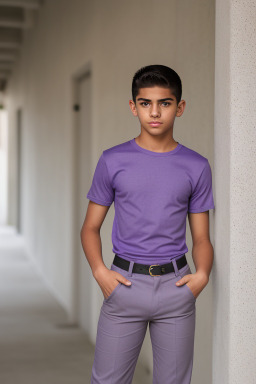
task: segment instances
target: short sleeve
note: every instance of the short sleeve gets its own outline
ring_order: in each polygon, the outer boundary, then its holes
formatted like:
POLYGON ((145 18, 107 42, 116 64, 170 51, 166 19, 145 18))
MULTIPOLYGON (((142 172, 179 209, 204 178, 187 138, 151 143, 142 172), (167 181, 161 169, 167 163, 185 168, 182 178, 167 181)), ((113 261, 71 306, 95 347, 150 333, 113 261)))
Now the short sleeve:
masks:
POLYGON ((188 208, 188 212, 197 213, 206 211, 210 209, 215 209, 214 203, 212 187, 212 176, 210 164, 207 159, 207 162, 192 193, 189 200, 188 208))
POLYGON ((87 198, 92 201, 101 205, 110 206, 114 199, 114 191, 112 187, 106 163, 104 157, 103 152, 98 161, 93 177, 92 183, 87 195, 87 198))

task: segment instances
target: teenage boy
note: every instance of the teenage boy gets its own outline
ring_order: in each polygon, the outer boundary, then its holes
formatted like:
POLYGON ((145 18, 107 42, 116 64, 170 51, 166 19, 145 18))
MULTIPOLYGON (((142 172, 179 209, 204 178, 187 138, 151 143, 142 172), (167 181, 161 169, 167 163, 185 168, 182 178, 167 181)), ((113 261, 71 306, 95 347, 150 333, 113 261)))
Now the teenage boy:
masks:
POLYGON ((103 151, 98 161, 87 198, 90 200, 81 233, 82 245, 93 275, 102 290, 104 297, 98 322, 95 353, 91 379, 92 384, 131 384, 135 368, 148 325, 153 349, 153 384, 187 384, 191 382, 194 348, 196 300, 208 282, 213 260, 213 249, 209 236, 209 210, 214 208, 211 169, 207 158, 173 139, 174 118, 183 114, 186 102, 181 100, 182 84, 179 75, 171 68, 161 65, 150 65, 140 69, 135 73, 132 84, 132 98, 129 102, 132 113, 140 120, 141 132, 137 137, 103 151), (115 206, 115 213, 112 235, 114 258, 110 270, 105 266, 102 256, 100 228, 113 201, 115 206), (192 274, 185 254, 188 250, 186 243, 186 219, 187 213, 193 241, 192 256, 197 271, 192 274))

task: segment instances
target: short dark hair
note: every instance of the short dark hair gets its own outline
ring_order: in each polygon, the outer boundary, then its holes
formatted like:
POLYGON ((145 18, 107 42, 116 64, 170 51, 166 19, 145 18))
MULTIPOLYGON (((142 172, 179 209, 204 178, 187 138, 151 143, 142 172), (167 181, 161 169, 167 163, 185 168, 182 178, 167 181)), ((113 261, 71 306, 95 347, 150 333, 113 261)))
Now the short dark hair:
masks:
POLYGON ((132 97, 135 104, 136 102, 136 98, 139 93, 139 89, 149 87, 160 86, 166 88, 170 88, 172 93, 176 96, 177 104, 180 102, 182 94, 182 83, 180 78, 178 74, 174 70, 169 67, 162 65, 149 65, 141 68, 136 72, 133 78, 132 85, 132 97))

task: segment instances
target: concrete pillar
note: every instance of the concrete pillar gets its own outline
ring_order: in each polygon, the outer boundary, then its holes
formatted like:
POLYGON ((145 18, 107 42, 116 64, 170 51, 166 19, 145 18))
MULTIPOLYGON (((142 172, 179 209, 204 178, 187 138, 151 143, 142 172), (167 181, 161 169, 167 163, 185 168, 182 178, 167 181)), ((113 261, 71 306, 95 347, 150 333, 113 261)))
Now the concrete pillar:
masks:
POLYGON ((216 201, 215 218, 215 260, 213 270, 214 307, 213 352, 213 384, 256 384, 256 234, 256 3, 252 0, 216 0, 215 61, 215 148, 214 152, 215 196, 216 201))

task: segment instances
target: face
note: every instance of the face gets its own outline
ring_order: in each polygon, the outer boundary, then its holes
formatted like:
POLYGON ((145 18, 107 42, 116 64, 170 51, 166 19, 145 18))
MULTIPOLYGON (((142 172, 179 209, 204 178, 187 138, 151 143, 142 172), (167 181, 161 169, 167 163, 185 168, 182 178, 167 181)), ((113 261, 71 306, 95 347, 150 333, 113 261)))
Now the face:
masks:
POLYGON ((139 93, 136 98, 136 106, 132 100, 128 101, 133 114, 133 115, 138 117, 140 121, 142 130, 146 130, 150 135, 161 135, 165 133, 170 132, 173 128, 174 121, 176 116, 181 116, 184 110, 186 104, 185 100, 181 100, 178 105, 175 97, 168 88, 164 88, 157 86, 149 88, 140 88, 139 93))

